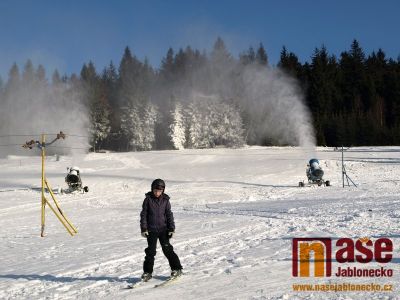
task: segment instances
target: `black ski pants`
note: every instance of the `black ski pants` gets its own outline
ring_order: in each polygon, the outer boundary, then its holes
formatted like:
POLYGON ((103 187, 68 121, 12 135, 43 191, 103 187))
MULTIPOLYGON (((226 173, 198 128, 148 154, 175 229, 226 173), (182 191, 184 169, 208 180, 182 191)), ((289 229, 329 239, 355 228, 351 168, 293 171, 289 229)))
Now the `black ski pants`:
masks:
POLYGON ((149 232, 147 239, 148 246, 145 250, 145 255, 146 253, 145 260, 143 266, 144 272, 151 273, 153 272, 153 269, 156 252, 157 244, 157 240, 159 240, 164 254, 168 260, 171 270, 178 270, 182 269, 182 268, 178 255, 173 251, 173 247, 170 243, 168 233, 165 231, 161 232, 149 232))

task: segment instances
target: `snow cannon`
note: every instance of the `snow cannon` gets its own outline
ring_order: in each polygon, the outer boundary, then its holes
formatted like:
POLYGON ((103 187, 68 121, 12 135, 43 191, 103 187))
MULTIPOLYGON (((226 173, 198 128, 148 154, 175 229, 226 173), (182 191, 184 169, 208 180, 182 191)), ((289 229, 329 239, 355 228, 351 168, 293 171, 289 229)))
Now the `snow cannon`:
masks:
POLYGON ((74 167, 67 168, 68 172, 66 178, 65 176, 65 181, 68 185, 68 189, 66 190, 61 190, 62 193, 70 193, 78 191, 81 192, 88 192, 89 190, 87 186, 83 187, 81 178, 80 174, 80 170, 78 167, 74 166, 74 167))
MULTIPOLYGON (((311 159, 308 164, 306 170, 306 174, 308 181, 309 184, 316 184, 319 186, 323 185, 328 186, 330 186, 330 182, 329 180, 325 181, 323 178, 324 172, 321 167, 318 159, 311 159)), ((304 181, 299 183, 300 188, 305 186, 304 181)))
POLYGON ((79 185, 80 177, 79 175, 80 171, 78 167, 72 167, 66 177, 66 182, 70 185, 75 187, 75 186, 79 185))
POLYGON ((316 159, 311 159, 309 162, 309 167, 307 172, 307 176, 309 180, 313 181, 317 181, 322 180, 324 173, 320 166, 319 161, 316 159))

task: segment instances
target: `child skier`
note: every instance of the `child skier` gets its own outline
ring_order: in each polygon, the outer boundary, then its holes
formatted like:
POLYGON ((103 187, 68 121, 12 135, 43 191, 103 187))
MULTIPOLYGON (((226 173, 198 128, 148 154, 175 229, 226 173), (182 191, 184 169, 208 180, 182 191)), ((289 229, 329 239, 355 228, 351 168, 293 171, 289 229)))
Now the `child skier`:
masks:
POLYGON ((154 258, 156 254, 157 240, 159 240, 164 254, 167 258, 172 271, 171 273, 171 277, 176 277, 182 275, 182 267, 178 257, 169 241, 173 236, 175 229, 174 219, 168 195, 164 193, 165 187, 165 182, 161 179, 155 179, 152 183, 150 192, 146 193, 146 197, 144 200, 140 217, 140 224, 142 236, 147 239, 148 246, 145 250, 145 261, 144 259, 142 280, 147 281, 152 278, 153 267, 154 263, 154 258))

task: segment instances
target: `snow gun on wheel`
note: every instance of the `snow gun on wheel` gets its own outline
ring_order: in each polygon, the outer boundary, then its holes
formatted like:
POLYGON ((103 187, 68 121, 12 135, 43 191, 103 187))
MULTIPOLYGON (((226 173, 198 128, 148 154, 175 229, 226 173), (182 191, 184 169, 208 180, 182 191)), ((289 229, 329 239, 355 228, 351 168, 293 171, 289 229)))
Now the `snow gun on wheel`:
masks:
MULTIPOLYGON (((308 180, 308 184, 316 184, 319 186, 323 185, 328 186, 330 186, 330 181, 328 180, 325 181, 323 178, 324 172, 321 167, 318 160, 316 159, 310 159, 308 166, 307 164, 306 175, 308 180)), ((305 185, 304 181, 300 181, 302 182, 299 182, 299 187, 304 187, 305 185)))
POLYGON ((68 185, 68 189, 60 191, 63 193, 82 192, 88 192, 89 190, 87 186, 82 187, 82 181, 80 175, 80 169, 77 167, 70 167, 72 168, 67 168, 68 172, 67 176, 65 177, 65 181, 68 185))

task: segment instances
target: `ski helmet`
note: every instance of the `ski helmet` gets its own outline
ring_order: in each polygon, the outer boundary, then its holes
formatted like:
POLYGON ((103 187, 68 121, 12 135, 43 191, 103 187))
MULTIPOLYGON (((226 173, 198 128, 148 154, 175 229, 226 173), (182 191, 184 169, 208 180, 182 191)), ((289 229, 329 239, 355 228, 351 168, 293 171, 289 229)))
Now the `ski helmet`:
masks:
POLYGON ((165 182, 161 179, 156 179, 152 182, 151 187, 152 190, 157 189, 164 190, 165 188, 165 182))

